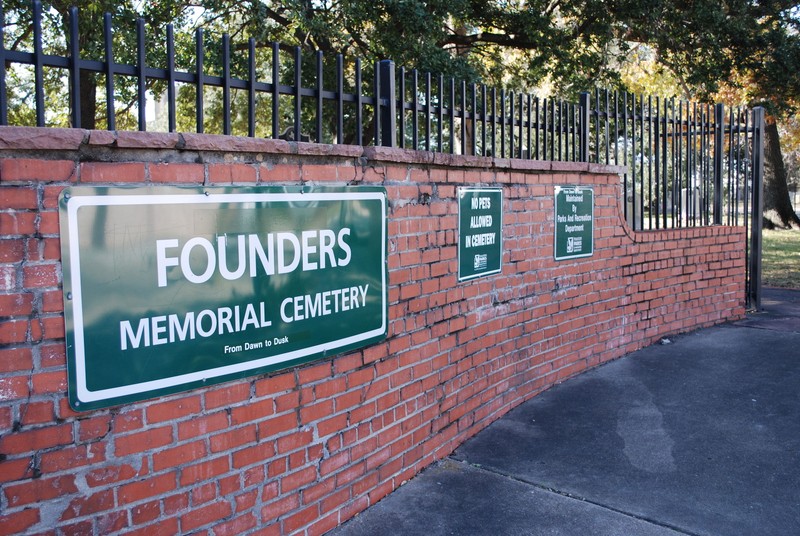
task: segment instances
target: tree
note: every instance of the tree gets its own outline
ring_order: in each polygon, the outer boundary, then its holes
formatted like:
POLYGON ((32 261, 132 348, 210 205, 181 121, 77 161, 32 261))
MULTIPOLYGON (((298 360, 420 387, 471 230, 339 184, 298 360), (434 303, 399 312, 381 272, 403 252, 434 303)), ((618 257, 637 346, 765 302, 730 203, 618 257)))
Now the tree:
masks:
POLYGON ((627 19, 628 39, 647 43, 654 47, 659 61, 673 72, 687 92, 701 99, 708 99, 725 84, 741 87, 752 105, 764 106, 768 112, 765 132, 765 191, 764 220, 766 226, 800 227, 800 221, 790 202, 777 122, 788 117, 800 101, 800 22, 795 2, 783 0, 756 2, 748 0, 699 0, 692 2, 677 0, 652 0, 646 10, 632 11, 627 19))

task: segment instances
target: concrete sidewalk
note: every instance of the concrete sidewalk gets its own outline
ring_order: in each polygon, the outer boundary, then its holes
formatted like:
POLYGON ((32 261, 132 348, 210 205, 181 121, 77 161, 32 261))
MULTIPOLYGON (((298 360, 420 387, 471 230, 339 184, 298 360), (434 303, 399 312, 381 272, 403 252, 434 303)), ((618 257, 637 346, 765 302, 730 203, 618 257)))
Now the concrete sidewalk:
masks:
POLYGON ((433 466, 364 513, 330 533, 336 536, 373 535, 782 535, 800 534, 800 291, 765 289, 764 311, 740 321, 672 338, 670 344, 654 345, 571 379, 515 409, 459 448, 451 457, 433 466))

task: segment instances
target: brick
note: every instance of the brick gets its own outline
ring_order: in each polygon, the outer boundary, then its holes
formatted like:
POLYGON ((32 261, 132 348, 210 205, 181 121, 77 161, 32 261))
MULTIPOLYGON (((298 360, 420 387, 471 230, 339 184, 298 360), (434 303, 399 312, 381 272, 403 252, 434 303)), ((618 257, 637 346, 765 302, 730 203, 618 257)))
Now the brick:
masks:
MULTIPOLYGON (((20 237, 15 239, 0 239, 0 263, 17 263, 21 262, 25 259, 26 247, 26 241, 20 237)), ((1 233, 5 234, 5 229, 0 229, 1 233)))
POLYGON ((114 500, 114 491, 110 490, 103 490, 87 496, 83 495, 72 499, 67 507, 62 513, 60 520, 61 522, 89 515, 93 515, 111 509, 115 507, 114 500))
POLYGON ((155 520, 159 518, 161 514, 161 506, 159 500, 155 500, 147 502, 135 506, 130 509, 131 518, 134 525, 141 525, 155 520))
POLYGON ((215 453, 234 449, 248 444, 253 443, 257 440, 257 428, 255 424, 242 427, 235 428, 225 432, 211 436, 210 441, 211 452, 215 453))
POLYGON ((127 536, 144 536, 180 534, 178 518, 168 518, 153 524, 149 525, 124 533, 127 536))
POLYGON ((38 192, 35 188, 25 187, 4 187, 0 189, 0 207, 6 209, 27 210, 34 210, 38 208, 38 192))
POLYGON ((60 231, 59 217, 57 212, 53 211, 43 211, 39 213, 39 221, 37 226, 39 234, 45 236, 57 236, 60 231))
POLYGON ((31 348, 25 347, 20 348, 10 348, 0 349, 0 373, 18 372, 29 371, 33 368, 33 358, 31 348))
POLYGON ((205 181, 205 167, 201 164, 167 163, 162 164, 150 164, 149 169, 151 181, 158 183, 172 183, 203 184, 205 181))
POLYGON ((61 424, 17 432, 0 438, 0 453, 7 454, 18 454, 35 451, 72 443, 73 439, 72 430, 72 425, 69 423, 61 424))
POLYGON ((237 403, 242 402, 248 399, 250 395, 250 384, 241 382, 229 385, 206 392, 204 396, 205 400, 205 406, 206 410, 214 409, 224 406, 230 406, 237 403))
POLYGON ((180 477, 181 486, 187 486, 222 475, 230 469, 227 457, 217 457, 219 458, 209 459, 198 464, 186 467, 181 472, 181 479, 180 477))
POLYGON ((207 449, 203 441, 196 441, 191 443, 185 444, 172 448, 161 450, 153 454, 153 468, 156 473, 168 468, 178 467, 201 459, 207 455, 207 449))
POLYGON ((316 519, 319 513, 319 508, 317 504, 303 509, 303 510, 286 518, 283 523, 283 530, 288 534, 293 533, 302 527, 309 524, 316 519))
POLYGON ((25 457, 11 460, 5 459, 0 465, 0 483, 18 481, 31 478, 34 476, 34 461, 32 457, 25 457))
POLYGON ((145 167, 144 163, 85 162, 80 164, 80 182, 91 183, 141 183, 145 181, 145 167))
POLYGON ((144 452, 166 446, 173 441, 172 426, 162 426, 164 427, 153 428, 123 436, 115 437, 114 442, 114 454, 118 457, 126 456, 131 454, 144 452))
POLYGON ((247 512, 223 523, 218 524, 214 526, 213 530, 214 536, 236 536, 243 534, 256 527, 257 523, 257 519, 253 513, 247 512))
POLYGON ((122 485, 118 488, 118 499, 121 504, 127 504, 140 501, 163 494, 176 489, 176 475, 172 472, 166 474, 153 476, 147 478, 143 480, 128 484, 122 485))
POLYGON ((146 414, 147 422, 152 424, 181 419, 201 412, 201 397, 197 395, 155 404, 150 406, 146 410, 146 414))
POLYGON ((225 501, 221 501, 199 508, 193 508, 191 512, 185 515, 180 517, 181 529, 182 532, 187 532, 223 519, 231 514, 231 506, 229 502, 225 501))
POLYGON ((72 493, 77 493, 78 490, 75 484, 73 475, 67 475, 48 478, 41 478, 14 485, 9 485, 3 490, 9 507, 16 507, 49 500, 60 496, 72 493))
POLYGON ((0 161, 0 181, 5 182, 36 181, 68 182, 74 180, 75 163, 71 161, 61 160, 48 160, 17 158, 19 159, 6 158, 0 161))
POLYGON ((54 473, 70 470, 92 464, 101 464, 106 460, 105 451, 105 445, 101 443, 96 443, 89 445, 81 445, 68 447, 41 453, 40 469, 43 474, 54 473))
POLYGON ((60 371, 38 373, 32 376, 32 393, 37 394, 66 393, 67 387, 67 377, 66 370, 58 370, 60 371))
MULTIPOLYGON (((28 336, 29 322, 24 320, 12 320, 10 321, 0 322, 0 344, 8 345, 13 344, 18 344, 26 341, 28 336)), ((0 390, 0 400, 5 398, 2 390, 0 390)))
POLYGON ((23 266, 23 283, 26 289, 30 289, 52 287, 58 286, 60 282, 60 269, 59 265, 52 263, 30 265, 23 266))
POLYGON ((40 522, 39 508, 27 508, 18 512, 4 515, 0 515, 0 535, 3 536, 15 534, 21 534, 31 527, 40 522))
POLYGON ((66 355, 63 343, 59 344, 50 344, 40 345, 39 348, 40 364, 42 368, 46 368, 62 366, 66 366, 66 355))
POLYGON ((21 415, 20 421, 23 426, 48 423, 54 420, 55 416, 55 411, 53 401, 41 401, 39 402, 29 402, 23 406, 20 411, 21 415))
POLYGON ((4 237, 11 237, 16 235, 25 236, 29 236, 35 234, 37 229, 37 222, 38 214, 30 212, 0 212, 0 228, 4 237))
POLYGON ((234 452, 232 457, 233 461, 233 467, 238 469, 255 464, 262 464, 266 462, 275 455, 275 446, 271 443, 263 442, 256 445, 238 450, 234 452))
POLYGON ((178 423, 178 440, 180 441, 212 433, 228 427, 228 416, 226 412, 221 411, 211 414, 197 417, 178 423))
POLYGON ((208 171, 209 180, 211 183, 222 184, 251 183, 255 183, 257 178, 256 168, 248 164, 209 164, 208 171))
POLYGON ((33 294, 27 293, 22 294, 12 294, 0 295, 0 317, 5 317, 26 316, 31 314, 33 310, 33 294))

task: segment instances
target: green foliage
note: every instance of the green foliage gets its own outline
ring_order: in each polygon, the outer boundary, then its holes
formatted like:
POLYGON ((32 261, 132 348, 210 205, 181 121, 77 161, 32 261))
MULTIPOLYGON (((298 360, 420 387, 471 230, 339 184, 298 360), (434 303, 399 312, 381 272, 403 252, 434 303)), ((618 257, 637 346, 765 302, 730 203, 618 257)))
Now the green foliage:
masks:
POLYGON ((789 230, 777 230, 773 231, 763 230, 762 284, 768 286, 790 288, 800 288, 800 232, 789 230))

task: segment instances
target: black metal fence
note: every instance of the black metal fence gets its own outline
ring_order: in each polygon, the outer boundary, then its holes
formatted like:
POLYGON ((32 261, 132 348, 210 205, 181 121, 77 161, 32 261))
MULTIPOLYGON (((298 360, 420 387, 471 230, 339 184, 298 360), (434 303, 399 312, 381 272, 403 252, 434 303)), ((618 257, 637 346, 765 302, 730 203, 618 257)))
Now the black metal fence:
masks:
POLYGON ((376 145, 481 156, 543 160, 591 162, 626 166, 621 182, 626 220, 637 230, 717 225, 745 225, 749 230, 747 298, 752 308, 760 305, 761 217, 761 194, 763 171, 763 109, 732 108, 598 90, 581 94, 579 103, 498 89, 397 67, 389 60, 363 67, 361 61, 338 56, 327 62, 320 51, 310 56, 299 48, 270 43, 268 47, 257 47, 253 39, 233 52, 230 38, 225 34, 211 46, 200 28, 195 32, 193 65, 177 68, 174 29, 168 25, 161 66, 149 65, 144 20, 137 21, 133 62, 116 62, 111 15, 104 16, 102 59, 81 57, 77 8, 71 8, 62 54, 43 50, 41 2, 32 3, 30 50, 7 49, 2 3, 0 13, 0 125, 10 124, 9 117, 27 117, 31 125, 146 130, 153 125, 147 114, 157 100, 164 109, 163 131, 190 130, 341 144, 376 145), (46 92, 46 81, 60 81, 70 89, 63 103, 46 92), (31 88, 27 93, 7 85, 11 72, 31 88), (22 108, 30 114, 9 113, 22 108), (97 110, 89 118, 84 110, 97 110), (97 106, 85 106, 88 98, 97 106))

